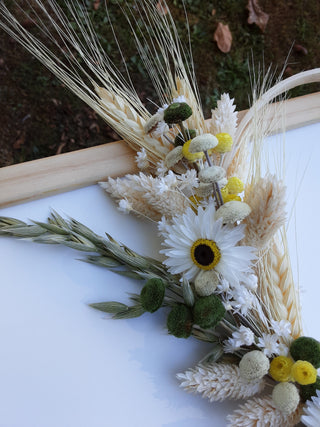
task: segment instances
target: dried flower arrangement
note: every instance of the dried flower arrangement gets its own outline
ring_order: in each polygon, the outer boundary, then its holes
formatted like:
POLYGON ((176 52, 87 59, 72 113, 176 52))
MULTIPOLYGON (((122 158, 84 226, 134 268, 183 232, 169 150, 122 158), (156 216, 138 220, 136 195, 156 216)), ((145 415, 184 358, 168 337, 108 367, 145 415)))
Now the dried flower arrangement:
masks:
POLYGON ((318 427, 320 414, 320 378, 316 375, 320 364, 320 344, 315 338, 303 336, 298 297, 292 278, 284 227, 286 220, 283 183, 275 175, 260 176, 260 147, 270 128, 264 117, 270 102, 285 91, 299 84, 319 80, 320 70, 302 73, 280 82, 268 89, 263 85, 260 92, 254 91, 252 107, 238 126, 236 107, 228 94, 223 94, 209 121, 204 120, 190 59, 188 70, 184 64, 186 53, 181 47, 170 11, 162 15, 151 0, 134 4, 145 17, 150 38, 143 47, 135 34, 138 48, 155 87, 161 104, 154 116, 148 112, 132 87, 99 49, 99 43, 85 14, 77 2, 69 2, 70 12, 82 33, 83 41, 69 24, 55 0, 36 0, 37 7, 51 22, 50 34, 40 19, 38 24, 52 40, 52 34, 64 42, 65 63, 60 60, 21 25, 2 2, 0 6, 0 25, 43 62, 71 89, 99 114, 137 151, 136 161, 141 173, 100 183, 101 187, 117 201, 122 212, 137 214, 157 222, 164 261, 143 257, 110 237, 102 238, 75 220, 66 220, 54 211, 46 223, 35 222, 30 225, 12 218, 0 217, 0 235, 31 239, 35 242, 61 244, 87 253, 87 262, 142 280, 141 294, 132 294, 132 306, 115 301, 92 304, 93 308, 112 314, 116 319, 130 318, 167 308, 167 332, 179 338, 195 337, 212 344, 212 352, 195 367, 176 376, 186 391, 200 394, 212 401, 243 399, 248 400, 228 417, 228 426, 293 426, 302 421, 306 426, 318 427), (264 392, 267 384, 272 392, 264 392))

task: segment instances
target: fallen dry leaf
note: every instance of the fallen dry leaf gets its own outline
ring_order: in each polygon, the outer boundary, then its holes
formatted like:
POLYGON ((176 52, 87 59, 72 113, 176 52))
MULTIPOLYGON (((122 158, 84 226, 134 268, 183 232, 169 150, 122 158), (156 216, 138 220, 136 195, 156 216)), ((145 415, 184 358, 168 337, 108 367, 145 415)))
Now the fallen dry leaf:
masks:
POLYGON ((293 47, 294 51, 303 54, 301 55, 306 55, 308 54, 308 50, 303 46, 298 44, 295 44, 293 47))
POLYGON ((264 32, 269 19, 269 15, 263 11, 258 3, 258 0, 248 0, 247 8, 249 11, 249 16, 247 22, 250 24, 255 24, 260 28, 262 32, 264 32))
POLYGON ((20 149, 21 147, 25 142, 26 136, 24 130, 21 134, 21 132, 18 133, 19 136, 18 139, 14 142, 13 147, 15 149, 20 149))
POLYGON ((102 0, 94 0, 93 5, 94 10, 98 10, 98 9, 100 6, 100 1, 102 0))
POLYGON ((168 13, 168 9, 166 4, 164 0, 159 0, 156 5, 156 7, 160 15, 164 16, 168 13))
POLYGON ((232 41, 232 35, 228 25, 225 25, 220 22, 219 22, 216 30, 213 37, 214 41, 216 41, 219 49, 224 53, 228 53, 231 49, 232 41))

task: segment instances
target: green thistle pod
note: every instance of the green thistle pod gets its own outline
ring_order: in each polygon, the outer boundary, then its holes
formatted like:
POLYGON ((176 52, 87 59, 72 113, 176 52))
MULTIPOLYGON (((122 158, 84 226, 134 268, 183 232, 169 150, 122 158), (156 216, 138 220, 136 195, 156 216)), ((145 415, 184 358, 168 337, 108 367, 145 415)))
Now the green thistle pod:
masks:
POLYGON ((290 347, 290 353, 292 357, 295 361, 300 360, 307 361, 311 363, 315 368, 320 368, 320 343, 316 339, 309 337, 300 337, 293 341, 290 347))
POLYGON ((317 379, 315 383, 307 385, 301 385, 300 387, 300 391, 301 397, 303 401, 312 400, 310 399, 314 396, 316 396, 317 389, 320 389, 320 377, 317 377, 317 379))
POLYGON ((181 122, 189 118, 192 114, 192 110, 190 106, 186 103, 182 102, 183 103, 174 103, 169 106, 164 112, 164 121, 168 124, 173 124, 181 122))
POLYGON ((205 329, 214 328, 223 318, 225 314, 225 309, 220 299, 217 295, 213 294, 211 295, 202 297, 197 300, 193 308, 194 323, 205 329))
POLYGON ((179 338, 188 338, 191 334, 193 322, 192 321, 192 313, 190 309, 186 305, 180 304, 176 304, 172 309, 168 316, 167 320, 167 324, 168 332, 173 335, 179 338))
MULTIPOLYGON (((185 141, 182 134, 181 136, 180 132, 175 138, 174 143, 175 146, 182 146, 185 142, 185 141)), ((196 131, 193 129, 185 129, 186 135, 188 140, 193 138, 196 137, 196 131)))
POLYGON ((143 309, 149 312, 153 313, 161 307, 164 298, 165 292, 165 286, 162 280, 157 278, 152 278, 147 281, 145 285, 142 289, 140 295, 140 299, 143 309))

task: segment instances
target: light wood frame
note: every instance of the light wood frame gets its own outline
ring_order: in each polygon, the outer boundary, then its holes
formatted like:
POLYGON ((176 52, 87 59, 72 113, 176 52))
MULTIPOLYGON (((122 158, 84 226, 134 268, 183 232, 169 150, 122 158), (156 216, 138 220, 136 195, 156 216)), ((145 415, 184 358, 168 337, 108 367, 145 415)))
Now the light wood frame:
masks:
MULTIPOLYGON (((109 177, 121 176, 128 173, 133 173, 137 171, 134 159, 135 152, 123 141, 118 141, 112 143, 68 153, 6 167, 0 168, 0 208, 16 204, 94 184, 109 177)), ((285 107, 286 129, 292 129, 320 121, 320 92, 285 101, 285 107)), ((265 118, 271 121, 273 114, 276 110, 278 104, 274 104, 274 108, 270 109, 270 116, 265 118)), ((280 128, 279 122, 273 127, 273 132, 277 132, 280 128)), ((239 112, 239 120, 241 120, 246 112, 246 111, 239 112)))

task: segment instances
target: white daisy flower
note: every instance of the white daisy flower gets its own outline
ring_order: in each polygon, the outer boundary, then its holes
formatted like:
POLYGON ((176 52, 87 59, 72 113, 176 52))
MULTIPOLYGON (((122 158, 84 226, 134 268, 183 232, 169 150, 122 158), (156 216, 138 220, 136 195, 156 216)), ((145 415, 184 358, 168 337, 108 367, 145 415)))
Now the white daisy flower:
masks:
POLYGON ((278 335, 274 334, 268 334, 264 333, 263 332, 262 337, 259 337, 257 345, 259 347, 262 349, 264 354, 268 357, 279 354, 279 350, 278 335))
POLYGON ((233 286, 238 286, 240 282, 244 280, 245 275, 251 271, 251 261, 255 258, 252 247, 240 246, 236 246, 239 241, 244 237, 244 225, 239 225, 232 228, 222 224, 222 219, 214 221, 215 207, 212 203, 205 209, 199 206, 197 214, 189 207, 184 215, 173 218, 172 224, 159 231, 164 238, 163 246, 166 248, 160 251, 168 258, 163 262, 172 274, 179 274, 183 273, 188 280, 192 281, 201 270, 214 270, 219 273, 233 286))
POLYGON ((317 395, 310 398, 313 400, 307 400, 301 420, 304 424, 305 426, 310 427, 319 427, 320 413, 320 390, 316 390, 317 395))

